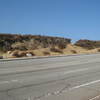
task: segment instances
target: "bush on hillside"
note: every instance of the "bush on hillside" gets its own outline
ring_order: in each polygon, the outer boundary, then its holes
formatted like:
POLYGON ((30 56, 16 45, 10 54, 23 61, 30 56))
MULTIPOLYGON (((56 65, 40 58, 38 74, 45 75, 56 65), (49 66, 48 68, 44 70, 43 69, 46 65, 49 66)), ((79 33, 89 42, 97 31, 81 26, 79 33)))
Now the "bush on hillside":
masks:
POLYGON ((11 46, 13 50, 19 50, 23 51, 27 50, 27 48, 25 44, 23 43, 17 42, 11 45, 11 46))
POLYGON ((61 49, 65 48, 67 44, 71 43, 71 39, 66 38, 54 37, 47 36, 33 35, 25 35, 11 34, 0 34, 0 50, 4 51, 17 50, 15 49, 20 50, 31 50, 39 48, 39 47, 44 48, 50 47, 53 46, 57 46, 61 49))
POLYGON ((66 43, 59 43, 58 46, 59 49, 65 49, 67 45, 66 43))
POLYGON ((100 46, 100 41, 96 41, 88 40, 80 40, 76 42, 75 45, 80 46, 86 49, 90 49, 99 48, 100 46))
POLYGON ((20 57, 18 53, 20 52, 16 50, 17 51, 13 51, 11 54, 12 57, 20 57))
POLYGON ((50 49, 51 52, 63 53, 61 50, 54 47, 53 47, 51 48, 50 49))
POLYGON ((43 54, 46 55, 50 55, 50 52, 46 51, 44 51, 43 54))
POLYGON ((98 49, 98 52, 100 52, 100 49, 98 49))
POLYGON ((75 50, 71 50, 72 53, 75 54, 78 52, 75 50))

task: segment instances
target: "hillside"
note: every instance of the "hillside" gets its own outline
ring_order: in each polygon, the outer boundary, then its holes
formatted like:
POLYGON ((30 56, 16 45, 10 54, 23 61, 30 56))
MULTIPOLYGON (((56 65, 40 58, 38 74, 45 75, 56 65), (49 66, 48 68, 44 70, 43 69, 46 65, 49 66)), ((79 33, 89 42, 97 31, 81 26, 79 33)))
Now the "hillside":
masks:
POLYGON ((74 44, 77 46, 83 47, 84 48, 88 50, 89 48, 89 50, 97 48, 100 48, 100 41, 87 40, 86 39, 84 40, 79 40, 74 44))
POLYGON ((55 55, 72 54, 76 54, 89 53, 93 53, 100 52, 100 41, 81 40, 77 41, 75 44, 71 44, 71 39, 67 38, 55 37, 46 36, 34 35, 28 35, 12 34, 0 34, 0 55, 4 57, 5 58, 11 58, 22 57, 39 56, 48 56, 55 55))

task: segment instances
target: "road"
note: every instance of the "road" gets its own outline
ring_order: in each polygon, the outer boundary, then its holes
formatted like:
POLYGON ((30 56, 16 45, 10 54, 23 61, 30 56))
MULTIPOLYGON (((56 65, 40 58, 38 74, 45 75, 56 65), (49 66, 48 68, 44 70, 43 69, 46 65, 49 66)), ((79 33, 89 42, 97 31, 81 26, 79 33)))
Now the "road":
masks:
POLYGON ((100 54, 92 54, 91 55, 87 55, 67 56, 57 57, 38 59, 20 60, 2 61, 0 59, 0 100, 100 100, 100 54))

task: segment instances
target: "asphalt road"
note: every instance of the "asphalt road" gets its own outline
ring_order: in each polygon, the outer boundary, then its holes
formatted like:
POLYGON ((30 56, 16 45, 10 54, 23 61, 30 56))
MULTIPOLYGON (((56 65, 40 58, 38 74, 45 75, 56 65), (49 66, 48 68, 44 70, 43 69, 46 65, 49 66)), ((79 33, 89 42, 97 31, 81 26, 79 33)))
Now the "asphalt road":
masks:
POLYGON ((100 100, 100 54, 94 54, 90 55, 86 55, 68 56, 58 57, 50 58, 36 59, 22 60, 4 61, 0 61, 0 100, 100 100))

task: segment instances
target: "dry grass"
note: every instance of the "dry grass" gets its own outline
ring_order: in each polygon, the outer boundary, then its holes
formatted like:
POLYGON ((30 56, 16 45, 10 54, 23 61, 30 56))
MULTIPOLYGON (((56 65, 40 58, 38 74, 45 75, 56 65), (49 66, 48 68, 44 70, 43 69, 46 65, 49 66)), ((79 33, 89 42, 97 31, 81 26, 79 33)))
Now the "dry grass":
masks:
POLYGON ((50 52, 46 51, 43 52, 44 56, 49 55, 50 55, 50 52))
POLYGON ((21 57, 26 57, 26 54, 29 53, 33 55, 34 56, 47 56, 60 55, 65 54, 63 55, 77 54, 90 54, 100 52, 100 51, 99 47, 98 49, 87 50, 81 47, 70 44, 66 47, 68 48, 62 49, 56 48, 56 50, 52 49, 54 50, 52 52, 51 48, 41 48, 33 50, 20 51, 19 49, 19 51, 15 50, 16 51, 12 51, 10 52, 9 50, 8 54, 5 55, 5 57, 10 58, 8 57, 12 58, 21 57))
POLYGON ((70 51, 74 54, 77 54, 77 51, 76 50, 72 50, 70 51))
POLYGON ((2 52, 0 52, 0 56, 3 56, 4 53, 2 52))
POLYGON ((63 51, 57 48, 53 47, 51 47, 50 50, 52 52, 56 52, 54 53, 58 52, 56 53, 61 53, 62 55, 63 51))

